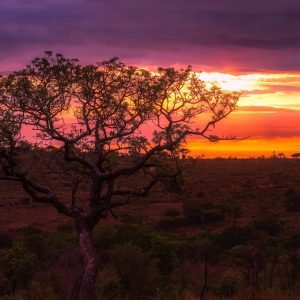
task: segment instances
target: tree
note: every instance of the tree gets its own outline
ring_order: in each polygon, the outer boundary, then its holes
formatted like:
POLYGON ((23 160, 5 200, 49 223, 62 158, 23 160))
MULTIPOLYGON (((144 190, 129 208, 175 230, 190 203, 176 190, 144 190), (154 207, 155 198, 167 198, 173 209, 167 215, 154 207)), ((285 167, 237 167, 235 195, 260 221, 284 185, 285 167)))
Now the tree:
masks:
POLYGON ((166 153, 176 160, 183 150, 188 136, 193 135, 199 136, 214 142, 223 139, 233 139, 234 137, 221 138, 217 136, 208 134, 209 130, 234 110, 239 97, 238 93, 225 93, 217 86, 208 87, 192 73, 190 67, 178 71, 171 68, 159 68, 157 72, 153 73, 137 67, 127 66, 115 58, 95 65, 81 66, 77 60, 66 58, 60 54, 54 55, 50 52, 46 52, 43 58, 36 58, 25 69, 0 78, 0 155, 2 171, 0 179, 18 181, 35 202, 51 204, 59 212, 73 219, 76 225, 80 250, 85 264, 80 287, 81 299, 93 299, 93 287, 98 271, 96 254, 92 239, 92 232, 97 223, 116 207, 127 204, 132 197, 146 196, 156 183, 179 174, 178 164, 172 163, 173 173, 158 156, 166 153), (55 191, 30 177, 32 168, 27 170, 17 157, 27 143, 22 135, 22 129, 31 128, 36 134, 34 141, 45 149, 54 143, 60 146, 59 150, 47 151, 56 153, 64 168, 64 172, 52 171, 72 177, 73 182, 71 199, 69 203, 58 197, 55 191), (122 178, 134 177, 142 173, 146 185, 122 188, 122 178), (77 199, 76 194, 83 179, 90 182, 90 195, 88 199, 77 199), (202 128, 193 128, 193 122, 201 116, 202 128), (127 155, 119 165, 115 162, 122 156, 127 155))

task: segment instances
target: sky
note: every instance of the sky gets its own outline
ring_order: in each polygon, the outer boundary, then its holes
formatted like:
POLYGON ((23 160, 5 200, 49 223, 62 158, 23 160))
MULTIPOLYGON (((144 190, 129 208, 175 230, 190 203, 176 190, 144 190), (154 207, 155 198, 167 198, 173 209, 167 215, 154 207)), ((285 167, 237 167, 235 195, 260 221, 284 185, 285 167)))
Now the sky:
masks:
POLYGON ((199 76, 208 81, 216 81, 225 89, 243 91, 238 110, 217 127, 217 132, 226 135, 249 136, 248 140, 222 143, 212 145, 197 139, 190 139, 190 146, 194 155, 203 153, 208 156, 234 156, 271 155, 272 151, 288 153, 300 152, 300 0, 253 0, 249 1, 233 0, 150 0, 0 0, 0 73, 6 74, 23 67, 35 56, 42 56, 44 49, 62 53, 66 56, 79 58, 82 63, 93 63, 116 56, 126 63, 155 69, 158 66, 182 67, 190 64, 196 72, 203 71, 199 76))

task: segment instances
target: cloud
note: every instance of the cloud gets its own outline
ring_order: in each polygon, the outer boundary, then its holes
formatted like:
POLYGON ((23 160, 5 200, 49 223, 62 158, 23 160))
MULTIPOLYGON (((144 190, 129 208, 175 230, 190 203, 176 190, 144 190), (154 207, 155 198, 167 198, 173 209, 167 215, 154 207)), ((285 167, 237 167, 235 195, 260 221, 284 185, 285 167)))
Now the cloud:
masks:
POLYGON ((239 70, 297 70, 300 66, 300 28, 299 24, 300 2, 292 0, 257 0, 249 1, 227 0, 225 5, 223 0, 200 1, 167 0, 163 1, 157 0, 148 1, 132 0, 41 0, 12 0, 0 2, 1 17, 0 22, 0 70, 10 70, 23 65, 34 55, 41 55, 44 50, 49 49, 62 52, 70 56, 78 56, 84 63, 107 58, 116 55, 131 63, 157 65, 191 64, 199 68, 223 68, 232 67, 239 70))
POLYGON ((246 112, 293 112, 291 113, 295 112, 299 113, 300 111, 293 109, 277 107, 267 106, 238 106, 237 111, 246 112))

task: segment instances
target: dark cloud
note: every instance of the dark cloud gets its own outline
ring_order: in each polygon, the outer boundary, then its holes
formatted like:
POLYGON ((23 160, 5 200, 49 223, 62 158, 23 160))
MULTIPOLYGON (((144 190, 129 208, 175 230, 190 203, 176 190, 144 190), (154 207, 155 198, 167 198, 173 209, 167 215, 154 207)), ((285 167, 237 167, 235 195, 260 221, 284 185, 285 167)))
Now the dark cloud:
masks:
POLYGON ((300 66, 300 0, 254 0, 250 1, 230 0, 213 0, 207 1, 191 0, 187 1, 179 0, 155 0, 149 1, 127 0, 12 0, 0 2, 0 71, 10 70, 23 65, 33 56, 42 54, 44 50, 49 49, 62 52, 69 56, 79 57, 83 62, 92 62, 114 56, 118 56, 129 63, 157 65, 191 64, 199 68, 222 69, 232 67, 241 71, 298 70, 300 66))

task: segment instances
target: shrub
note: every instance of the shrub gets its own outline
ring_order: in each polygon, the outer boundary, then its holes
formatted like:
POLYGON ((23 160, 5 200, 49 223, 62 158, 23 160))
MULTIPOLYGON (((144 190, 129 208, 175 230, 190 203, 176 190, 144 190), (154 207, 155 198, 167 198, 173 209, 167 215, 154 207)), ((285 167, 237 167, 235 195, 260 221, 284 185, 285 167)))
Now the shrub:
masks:
POLYGON ((114 300, 124 299, 125 292, 124 289, 124 285, 123 287, 119 280, 112 280, 104 286, 101 291, 101 299, 114 300))
POLYGON ((143 224, 148 219, 147 216, 140 215, 136 215, 124 214, 121 218, 123 223, 131 225, 138 224, 143 224))
POLYGON ((298 233, 294 234, 287 242, 287 245, 286 245, 288 249, 292 250, 296 250, 300 249, 300 234, 298 233))
POLYGON ((3 271, 4 276, 7 281, 7 290, 12 293, 18 288, 26 288, 30 283, 33 276, 35 265, 35 256, 19 244, 16 244, 2 257, 1 262, 1 267, 3 271))
POLYGON ((59 224, 57 227, 57 231, 64 232, 73 232, 74 230, 74 224, 71 222, 66 222, 68 223, 59 224))
POLYGON ((206 209, 202 211, 202 223, 206 224, 209 223, 223 222, 224 220, 224 215, 221 209, 219 208, 213 208, 211 209, 206 209))
POLYGON ((268 234, 273 235, 277 235, 282 229, 282 223, 281 225, 279 218, 274 215, 263 215, 265 216, 261 216, 256 219, 253 224, 255 228, 265 232, 268 234))
POLYGON ((181 213, 177 210, 173 208, 168 208, 170 209, 166 209, 165 213, 164 211, 164 216, 169 217, 176 217, 180 216, 181 213))
POLYGON ((288 190, 285 195, 285 199, 284 203, 286 211, 291 212, 299 212, 300 210, 300 193, 293 190, 288 190))
POLYGON ((128 292, 132 299, 140 299, 149 298, 155 293, 158 280, 158 274, 154 263, 147 254, 137 247, 133 245, 128 244, 126 245, 118 246, 114 248, 111 254, 111 258, 113 266, 117 274, 120 279, 120 282, 125 289, 124 290, 128 292))
POLYGON ((211 289, 215 296, 221 297, 230 298, 234 296, 240 291, 241 287, 241 280, 237 273, 232 271, 226 271, 222 273, 214 280, 211 289))
POLYGON ((191 223, 200 224, 204 224, 211 223, 220 222, 224 221, 224 214, 222 210, 219 206, 212 203, 208 201, 194 200, 189 200, 185 202, 184 203, 183 208, 183 212, 186 217, 191 220, 191 223))
POLYGON ((162 217, 159 221, 157 225, 157 228, 160 229, 174 229, 180 227, 182 227, 195 224, 194 220, 189 219, 185 216, 170 217, 168 216, 166 217, 162 217))
POLYGON ((0 233, 0 249, 4 249, 9 248, 12 246, 12 241, 10 237, 7 233, 1 232, 0 233))
POLYGON ((28 197, 23 197, 19 200, 19 204, 24 205, 28 205, 31 201, 32 200, 28 197))
POLYGON ((222 249, 229 249, 235 246, 244 244, 248 242, 253 240, 255 238, 254 235, 253 230, 249 227, 230 227, 225 229, 222 233, 217 235, 217 242, 222 249))
POLYGON ((237 199, 233 198, 231 199, 225 200, 220 206, 224 214, 225 215, 226 215, 233 220, 234 224, 236 223, 238 218, 241 217, 241 206, 237 199))
POLYGON ((100 226, 99 226, 95 229, 93 234, 95 247, 99 250, 108 250, 116 244, 118 243, 117 238, 116 240, 117 235, 117 231, 114 227, 110 226, 102 225, 100 226))

